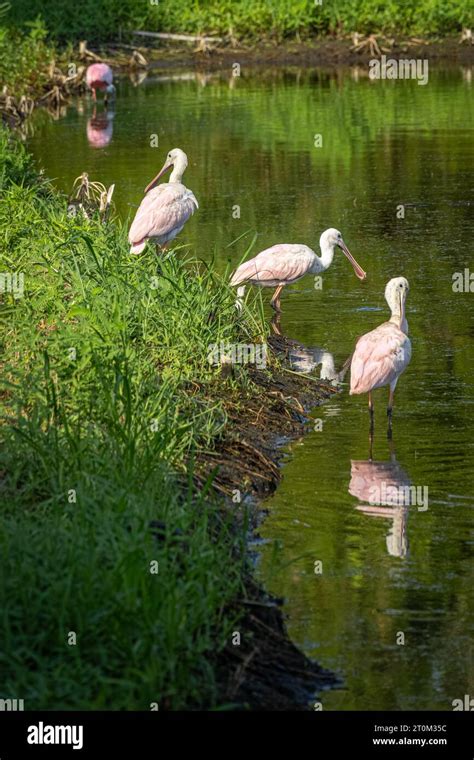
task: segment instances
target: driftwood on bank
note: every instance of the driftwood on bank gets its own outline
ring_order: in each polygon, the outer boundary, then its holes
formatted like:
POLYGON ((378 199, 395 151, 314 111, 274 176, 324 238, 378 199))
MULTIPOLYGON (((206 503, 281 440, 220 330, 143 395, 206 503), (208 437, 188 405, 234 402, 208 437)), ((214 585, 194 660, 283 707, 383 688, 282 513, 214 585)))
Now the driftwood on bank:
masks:
POLYGON ((198 35, 181 34, 157 32, 137 31, 139 30, 133 32, 134 35, 159 39, 174 41, 179 41, 204 43, 223 42, 224 38, 221 37, 198 35))

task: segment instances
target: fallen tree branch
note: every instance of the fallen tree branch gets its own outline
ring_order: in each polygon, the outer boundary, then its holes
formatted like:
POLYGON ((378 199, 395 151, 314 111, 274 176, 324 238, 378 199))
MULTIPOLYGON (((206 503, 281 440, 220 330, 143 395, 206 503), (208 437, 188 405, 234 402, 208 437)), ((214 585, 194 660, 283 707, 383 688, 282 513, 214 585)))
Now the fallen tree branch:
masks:
POLYGON ((222 42, 225 40, 221 37, 214 37, 199 35, 180 34, 140 31, 135 31, 132 33, 138 36, 155 38, 160 39, 176 41, 199 42, 209 43, 216 42, 222 42))

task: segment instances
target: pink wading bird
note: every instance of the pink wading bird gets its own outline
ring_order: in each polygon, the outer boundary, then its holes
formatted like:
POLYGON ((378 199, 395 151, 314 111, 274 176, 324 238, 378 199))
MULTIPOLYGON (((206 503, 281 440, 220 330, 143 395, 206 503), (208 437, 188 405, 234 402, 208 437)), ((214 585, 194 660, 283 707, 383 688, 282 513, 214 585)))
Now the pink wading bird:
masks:
POLYGON ((170 151, 162 168, 158 174, 145 189, 145 196, 138 209, 129 231, 130 252, 136 254, 142 253, 148 239, 152 240, 164 250, 167 243, 174 239, 183 228, 186 222, 199 206, 193 192, 185 187, 181 182, 182 176, 188 164, 186 153, 177 148, 170 151), (162 175, 172 167, 174 167, 168 182, 155 186, 162 175))
POLYGON ((408 326, 405 316, 405 305, 409 287, 408 281, 403 277, 398 277, 390 280, 385 289, 385 297, 391 310, 391 319, 358 339, 351 361, 351 376, 350 395, 368 393, 368 401, 372 429, 374 411, 372 397, 372 391, 386 385, 390 386, 389 399, 387 411, 390 427, 391 421, 395 387, 401 374, 405 370, 411 359, 411 343, 408 337, 408 326))
POLYGON ((86 73, 86 84, 92 91, 93 100, 96 101, 97 97, 96 91, 98 90, 105 91, 104 103, 107 104, 109 94, 113 98, 115 94, 115 88, 113 84, 113 71, 106 63, 95 63, 88 66, 86 73))
MULTIPOLYGON (((284 286, 294 283, 307 274, 317 275, 329 268, 332 263, 336 246, 341 248, 351 263, 358 278, 363 281, 367 275, 355 260, 345 244, 340 232, 333 228, 328 228, 320 237, 320 257, 307 246, 300 244, 277 244, 259 253, 255 257, 240 265, 233 275, 230 282, 231 286, 239 285, 243 283, 276 288, 271 300, 271 306, 275 311, 280 312, 280 295, 284 286)), ((242 297, 244 288, 239 288, 237 296, 242 297)))

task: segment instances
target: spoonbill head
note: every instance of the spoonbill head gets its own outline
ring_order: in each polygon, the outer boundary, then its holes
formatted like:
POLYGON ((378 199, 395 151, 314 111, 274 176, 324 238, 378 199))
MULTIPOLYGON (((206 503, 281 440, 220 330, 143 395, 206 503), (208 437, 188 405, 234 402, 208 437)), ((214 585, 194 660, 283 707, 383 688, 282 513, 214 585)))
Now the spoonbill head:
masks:
POLYGON ((332 263, 336 247, 341 248, 351 263, 358 278, 362 280, 366 278, 366 273, 355 260, 345 243, 340 232, 334 228, 328 228, 320 237, 320 243, 321 257, 307 246, 300 244, 277 244, 259 253, 255 257, 240 265, 231 277, 230 286, 240 285, 244 283, 276 288, 271 301, 271 306, 277 311, 281 311, 280 302, 280 295, 283 287, 298 280, 307 274, 318 274, 326 270, 332 263))
POLYGON ((173 170, 168 181, 171 183, 176 182, 181 182, 182 177, 188 165, 188 159, 186 154, 183 150, 176 148, 170 151, 167 156, 163 166, 155 177, 148 185, 145 189, 145 194, 154 187, 155 187, 161 177, 172 168, 173 170))
POLYGON ((408 325, 405 314, 406 301, 409 290, 409 284, 405 277, 396 277, 389 281, 385 289, 385 297, 392 313, 389 320, 358 339, 351 361, 351 376, 350 395, 368 393, 369 410, 371 421, 371 433, 373 428, 373 412, 372 391, 383 386, 389 385, 390 389, 387 412, 390 432, 395 387, 399 378, 410 362, 412 349, 408 334, 408 325))
POLYGON ((107 105, 110 100, 115 100, 116 93, 116 89, 114 85, 112 84, 111 84, 106 87, 106 94, 104 99, 104 103, 107 105))
POLYGON ((187 156, 181 149, 175 148, 169 152, 161 170, 145 189, 145 195, 138 209, 129 231, 130 253, 139 254, 145 247, 148 239, 152 240, 164 250, 165 246, 179 234, 186 222, 199 206, 193 192, 184 186, 181 181, 184 172, 188 164, 187 156), (168 182, 157 184, 162 175, 172 168, 172 172, 168 182))
POLYGON ((335 248, 339 247, 353 266, 355 274, 360 280, 364 280, 366 277, 366 273, 353 257, 343 239, 342 234, 340 231, 334 228, 329 228, 320 235, 320 248, 324 257, 324 252, 328 252, 326 255, 326 260, 329 260, 329 252, 333 252, 330 260, 324 268, 325 269, 329 267, 333 257, 335 248))
POLYGON ((392 314, 390 322, 399 323, 400 330, 407 335, 408 332, 408 325, 405 314, 405 309, 406 301, 409 291, 409 284, 406 278, 402 277, 397 277, 390 280, 387 284, 385 290, 385 297, 392 314))

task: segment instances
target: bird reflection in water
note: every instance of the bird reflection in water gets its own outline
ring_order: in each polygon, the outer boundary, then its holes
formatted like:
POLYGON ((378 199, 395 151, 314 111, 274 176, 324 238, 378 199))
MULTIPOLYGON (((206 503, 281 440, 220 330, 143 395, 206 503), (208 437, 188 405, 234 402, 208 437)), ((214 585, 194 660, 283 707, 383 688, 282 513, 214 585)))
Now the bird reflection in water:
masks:
POLYGON ((390 461, 379 462, 373 461, 372 454, 373 440, 371 436, 369 458, 365 461, 351 460, 351 478, 348 491, 362 503, 355 508, 370 517, 379 517, 391 520, 391 525, 386 537, 387 552, 392 556, 403 558, 407 556, 408 548, 407 528, 408 508, 410 504, 411 494, 410 488, 411 482, 409 477, 397 461, 392 440, 389 440, 390 452, 390 461))
POLYGON ((137 87, 144 83, 148 76, 148 72, 146 68, 132 68, 129 72, 129 77, 130 81, 134 87, 137 87))
POLYGON ((87 125, 87 137, 90 147, 99 149, 105 147, 111 142, 113 134, 113 121, 115 114, 112 110, 108 110, 101 112, 97 115, 97 110, 95 106, 92 115, 88 120, 87 125))
POLYGON ((287 353, 289 362, 292 370, 306 374, 312 373, 320 367, 319 373, 315 373, 320 379, 330 383, 335 386, 339 386, 343 381, 349 367, 349 361, 345 362, 341 370, 336 370, 334 355, 324 348, 318 347, 307 347, 296 341, 286 338, 281 331, 280 321, 281 317, 280 313, 276 313, 273 317, 271 323, 273 334, 283 339, 287 353))

